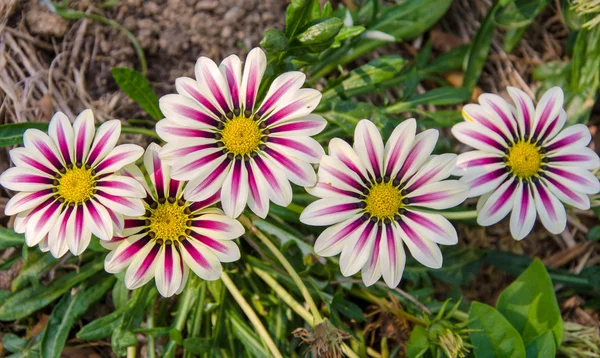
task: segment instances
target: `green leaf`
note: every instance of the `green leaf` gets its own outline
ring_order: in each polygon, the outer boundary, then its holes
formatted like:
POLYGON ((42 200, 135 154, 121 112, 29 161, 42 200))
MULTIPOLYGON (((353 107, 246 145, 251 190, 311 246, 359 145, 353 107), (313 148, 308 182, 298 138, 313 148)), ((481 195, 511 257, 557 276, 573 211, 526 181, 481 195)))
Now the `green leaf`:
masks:
POLYGON ((130 290, 125 286, 124 281, 122 276, 115 283, 112 292, 112 298, 115 309, 119 310, 120 309, 128 304, 130 290))
POLYGON ((9 352, 14 353, 22 351, 26 348, 28 343, 28 339, 20 337, 12 333, 5 333, 2 339, 2 345, 5 350, 9 352))
POLYGON ((256 357, 266 357, 270 356, 259 339, 254 330, 244 323, 244 321, 234 314, 230 314, 229 319, 232 325, 234 334, 242 343, 245 349, 256 357))
POLYGON ((277 54, 286 51, 288 46, 288 39, 286 38, 284 33, 277 29, 269 29, 264 32, 263 38, 260 43, 260 46, 268 53, 273 54, 277 54))
POLYGON ((337 95, 345 99, 362 94, 376 91, 379 87, 378 85, 382 82, 393 78, 399 74, 406 64, 406 60, 399 56, 385 56, 374 60, 351 71, 342 81, 323 93, 323 97, 322 101, 324 102, 337 95))
POLYGON ((112 333, 111 338, 111 345, 113 350, 116 354, 121 356, 125 356, 127 351, 127 347, 134 346, 138 343, 137 339, 135 335, 132 331, 123 329, 121 327, 117 327, 112 333))
POLYGON ((535 358, 556 357, 556 344, 553 335, 551 331, 547 331, 536 338, 526 346, 526 358, 535 358))
POLYGON ((334 42, 331 46, 331 48, 337 48, 341 46, 341 42, 358 36, 363 33, 366 29, 365 27, 361 26, 352 26, 348 27, 343 27, 339 32, 337 36, 335 37, 334 42))
POLYGON ((338 34, 343 25, 343 21, 335 16, 327 19, 322 19, 317 23, 310 26, 296 37, 299 42, 313 50, 318 47, 314 46, 325 45, 323 50, 327 49, 334 41, 335 38, 338 34))
POLYGON ((57 259, 53 257, 50 253, 46 253, 38 256, 36 260, 34 255, 30 255, 30 259, 26 262, 16 278, 11 282, 11 288, 13 292, 15 292, 25 287, 33 280, 37 283, 38 277, 58 261, 57 259))
POLYGON ((45 358, 59 357, 67 340, 71 328, 78 318, 82 316, 89 308, 93 304, 103 298, 106 293, 116 280, 114 276, 110 275, 104 275, 103 279, 99 282, 93 283, 90 288, 71 294, 67 293, 54 308, 47 325, 43 333, 41 344, 41 356, 45 358))
POLYGON ((418 105, 424 104, 439 105, 450 105, 463 103, 469 100, 471 96, 472 89, 464 87, 459 88, 447 87, 440 87, 412 97, 405 101, 399 101, 385 108, 385 113, 400 113, 414 108, 418 105))
POLYGON ((212 343, 211 339, 207 338, 195 337, 191 337, 183 340, 183 346, 185 350, 193 354, 200 355, 200 356, 205 353, 210 351, 212 347, 212 343))
POLYGON ((19 246, 25 243, 24 239, 24 235, 16 233, 13 229, 9 229, 4 227, 0 227, 0 249, 5 249, 11 247, 19 246))
POLYGON ((447 251, 444 254, 444 266, 438 270, 431 271, 432 276, 444 282, 457 286, 465 284, 471 281, 479 269, 483 252, 473 248, 466 248, 466 249, 447 251))
POLYGON ((600 239, 600 225, 595 225, 590 229, 586 235, 586 238, 593 241, 599 241, 600 239))
POLYGON ((151 87, 145 76, 130 68, 122 67, 115 67, 111 69, 112 75, 118 85, 130 98, 144 109, 150 116, 156 120, 160 120, 164 118, 158 104, 158 97, 151 87))
POLYGON ((312 10, 316 1, 317 0, 292 0, 288 6, 286 10, 286 25, 285 34, 289 40, 290 39, 294 38, 300 27, 302 27, 310 19, 312 10))
POLYGON ((344 293, 340 291, 341 292, 336 293, 330 306, 331 309, 336 311, 347 318, 361 322, 365 321, 364 313, 360 307, 354 303, 343 298, 345 297, 344 293))
POLYGON ((540 260, 536 259, 516 280, 501 293, 496 307, 520 333, 526 345, 541 334, 549 330, 553 331, 558 346, 562 340, 563 332, 563 323, 551 280, 544 265, 540 260))
POLYGON ((469 312, 469 323, 471 342, 473 345, 474 354, 476 358, 498 357, 507 358, 521 358, 525 357, 525 346, 517 330, 494 308, 488 305, 477 302, 472 302, 469 312))
POLYGON ((32 128, 41 130, 45 132, 48 127, 48 123, 40 122, 26 122, 24 123, 12 123, 0 125, 0 146, 6 146, 19 145, 23 143, 22 136, 26 130, 32 128))
POLYGON ((521 28, 531 24, 534 20, 548 4, 548 0, 517 0, 500 9, 495 15, 495 20, 498 25, 510 28, 521 28))
POLYGON ((429 350, 430 344, 428 338, 428 333, 426 329, 422 326, 416 325, 413 329, 410 335, 408 343, 407 342, 406 353, 409 358, 416 358, 421 357, 429 350))
POLYGON ((467 62, 467 65, 463 82, 463 86, 473 89, 477 83, 481 74, 486 59, 490 49, 494 31, 496 26, 494 20, 495 13, 499 9, 499 5, 496 2, 488 12, 472 42, 467 62))
POLYGON ((111 336, 112 332, 120 325, 122 320, 121 315, 125 312, 126 308, 120 308, 122 309, 113 312, 107 315, 97 319, 89 323, 83 327, 76 335, 78 338, 89 341, 99 340, 107 337, 111 336))
POLYGON ((83 266, 78 272, 74 271, 68 273, 51 282, 48 286, 40 286, 36 288, 31 287, 23 290, 16 293, 6 300, 0 306, 0 321, 11 321, 25 317, 38 310, 46 306, 60 297, 72 287, 86 280, 99 271, 103 269, 103 258, 101 257, 83 266))
POLYGON ((307 244, 304 240, 289 232, 280 227, 273 224, 268 221, 259 219, 253 222, 258 228, 267 233, 277 238, 281 241, 282 249, 283 251, 289 245, 295 243, 301 251, 304 257, 308 255, 313 253, 313 249, 311 245, 307 244))

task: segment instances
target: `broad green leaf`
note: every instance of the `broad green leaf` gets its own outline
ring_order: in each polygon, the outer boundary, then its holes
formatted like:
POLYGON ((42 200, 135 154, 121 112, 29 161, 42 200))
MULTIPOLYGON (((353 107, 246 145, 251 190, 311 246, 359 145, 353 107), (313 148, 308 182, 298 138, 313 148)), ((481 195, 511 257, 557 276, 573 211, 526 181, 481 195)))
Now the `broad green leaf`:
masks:
POLYGON ((286 9, 286 25, 285 34, 288 39, 294 38, 300 28, 310 19, 311 15, 315 2, 317 2, 318 7, 318 1, 314 0, 292 0, 286 9))
POLYGON ((351 71, 342 81, 323 93, 323 102, 337 95, 345 99, 346 98, 359 95, 364 93, 373 92, 379 89, 379 84, 384 81, 394 78, 403 68, 406 62, 401 56, 385 56, 374 60, 351 71))
POLYGON ((494 20, 495 13, 499 9, 499 5, 497 3, 491 7, 476 34, 472 42, 468 57, 466 70, 464 78, 463 85, 468 88, 473 89, 477 83, 481 74, 486 59, 490 49, 494 31, 496 26, 494 20))
POLYGON ((563 323, 551 280, 544 265, 540 260, 536 259, 516 280, 501 293, 496 307, 520 333, 525 344, 529 344, 535 338, 548 330, 552 330, 558 346, 562 340, 563 332, 563 323))
POLYGON ((360 120, 368 118, 375 123, 378 127, 383 128, 388 121, 388 117, 377 107, 371 104, 363 102, 345 101, 326 102, 319 110, 318 114, 322 115, 331 124, 335 124, 348 134, 353 134, 354 129, 360 120))
POLYGON ((96 302, 103 298, 106 293, 117 279, 112 275, 104 275, 101 281, 92 283, 89 288, 85 289, 74 294, 68 293, 64 296, 54 308, 47 325, 44 331, 41 343, 41 354, 43 358, 59 357, 63 349, 69 335, 71 329, 76 320, 80 317, 96 302))
POLYGON ((404 101, 399 101, 385 108, 385 113, 400 113, 414 108, 418 105, 424 104, 439 105, 452 105, 466 102, 470 99, 472 91, 470 88, 463 87, 459 88, 447 87, 440 87, 412 97, 404 101))
POLYGON ((471 330, 470 335, 474 353, 476 358, 490 358, 494 357, 511 358, 521 358, 525 357, 525 346, 517 330, 494 308, 488 305, 477 302, 473 302, 470 307, 468 325, 471 330))
POLYGON ((0 306, 0 321, 10 321, 23 318, 40 309, 46 306, 60 297, 74 286, 86 280, 92 276, 97 272, 103 269, 103 258, 101 257, 83 266, 78 272, 74 271, 68 273, 51 282, 48 286, 40 286, 36 288, 31 287, 18 292, 5 301, 0 306))
POLYGON ((345 293, 339 292, 334 296, 332 303, 330 304, 330 308, 336 311, 347 318, 361 322, 365 321, 364 313, 360 307, 354 303, 343 298, 345 293))
POLYGON ((266 52, 271 54, 275 54, 283 52, 287 49, 288 45, 288 39, 286 38, 284 33, 277 29, 269 29, 264 32, 263 38, 260 43, 260 45, 266 52))
POLYGON ((111 69, 112 75, 118 85, 130 98, 144 109, 150 116, 156 120, 160 120, 164 118, 158 104, 158 98, 157 96, 151 87, 145 76, 130 68, 122 67, 115 67, 111 69))
POLYGON ((586 235, 586 238, 590 240, 596 241, 600 241, 600 225, 595 225, 590 229, 586 235))
POLYGON ((130 330, 125 330, 118 326, 112 333, 111 338, 111 344, 113 352, 121 356, 125 356, 127 351, 127 347, 137 345, 138 341, 134 333, 130 330))
POLYGON ((532 341, 526 346, 526 358, 535 358, 556 357, 556 345, 552 331, 548 331, 543 333, 532 341))
POLYGON ((112 292, 112 298, 114 306, 118 310, 123 307, 124 307, 128 304, 130 291, 125 285, 122 276, 115 283, 112 292))
POLYGON ((16 233, 13 229, 9 229, 4 227, 0 227, 0 249, 3 249, 22 245, 25 243, 24 239, 24 235, 16 233))
POLYGON ((333 43, 334 39, 338 34, 343 25, 343 21, 335 16, 327 19, 323 19, 319 22, 310 26, 304 31, 297 36, 298 41, 304 45, 311 46, 325 44, 328 46, 333 43))
POLYGON ((482 260, 483 252, 473 248, 465 248, 467 249, 455 250, 449 250, 444 253, 444 266, 438 270, 431 271, 432 276, 433 276, 441 281, 457 286, 465 284, 471 281, 477 272, 480 266, 482 260))
POLYGON ((463 45, 455 48, 437 57, 429 64, 418 71, 423 76, 448 72, 461 69, 469 52, 469 45, 463 45))
POLYGON ((342 27, 337 36, 335 37, 334 42, 331 46, 331 48, 337 48, 341 46, 341 42, 342 42, 348 39, 353 38, 360 35, 361 34, 366 30, 365 27, 361 26, 352 26, 348 27, 342 27))
POLYGON ((26 122, 24 123, 14 123, 4 124, 0 125, 0 146, 6 146, 19 145, 23 143, 22 137, 24 133, 27 129, 33 128, 41 130, 45 132, 48 127, 48 123, 40 122, 26 122))
POLYGON ((515 0, 515 1, 500 9, 495 15, 495 21, 500 26, 511 28, 521 28, 531 24, 534 20, 548 4, 549 0, 515 0))
POLYGON ((14 353, 24 350, 27 346, 29 340, 18 336, 13 333, 5 333, 2 339, 2 345, 5 350, 9 352, 14 353))
POLYGON ((49 253, 42 253, 34 261, 31 257, 35 255, 30 255, 30 259, 26 262, 16 278, 11 282, 11 288, 13 292, 15 292, 23 288, 29 284, 33 280, 37 280, 38 276, 45 272, 45 271, 58 262, 59 261, 49 253))
POLYGON ((430 344, 428 338, 428 332, 423 326, 415 325, 410 335, 409 340, 407 344, 406 351, 408 358, 418 358, 423 356, 430 349, 430 344))
POLYGON ((99 318, 89 323, 83 327, 76 335, 78 338, 89 341, 99 340, 107 337, 111 336, 112 332, 121 324, 121 316, 125 311, 128 307, 124 307, 109 314, 105 316, 99 318))

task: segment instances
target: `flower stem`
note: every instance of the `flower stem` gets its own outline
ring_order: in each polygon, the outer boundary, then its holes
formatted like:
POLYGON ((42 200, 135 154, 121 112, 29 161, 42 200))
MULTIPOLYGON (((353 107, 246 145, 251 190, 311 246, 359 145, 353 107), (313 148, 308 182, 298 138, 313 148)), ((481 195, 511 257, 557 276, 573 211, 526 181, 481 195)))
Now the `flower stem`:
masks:
MULTIPOLYGON (((180 331, 182 331, 184 327, 188 314, 191 308, 192 303, 195 297, 195 291, 193 288, 193 279, 189 279, 187 284, 180 299, 179 308, 177 312, 174 328, 180 331)), ((164 351, 163 357, 169 357, 173 354, 176 347, 176 342, 170 339, 164 351)))
POLYGON ((446 212, 442 211, 430 210, 419 208, 418 211, 421 212, 441 215, 449 220, 465 220, 476 219, 478 215, 477 210, 459 211, 454 211, 446 212))
MULTIPOLYGON (((156 357, 155 346, 155 340, 151 333, 147 335, 148 353, 148 358, 154 358, 156 357)), ((148 328, 150 329, 154 327, 154 312, 155 314, 154 300, 153 300, 148 310, 147 319, 146 323, 148 328)))
POLYGON ((312 327, 324 321, 316 304, 303 281, 290 263, 276 246, 255 226, 254 226, 249 218, 243 215, 237 219, 265 244, 279 261, 288 273, 302 294, 315 320, 311 323, 312 327))
POLYGON ((223 272, 221 278, 226 287, 250 321, 269 349, 272 355, 277 358, 281 358, 283 357, 266 329, 252 308, 245 299, 237 287, 233 282, 226 272, 223 272))

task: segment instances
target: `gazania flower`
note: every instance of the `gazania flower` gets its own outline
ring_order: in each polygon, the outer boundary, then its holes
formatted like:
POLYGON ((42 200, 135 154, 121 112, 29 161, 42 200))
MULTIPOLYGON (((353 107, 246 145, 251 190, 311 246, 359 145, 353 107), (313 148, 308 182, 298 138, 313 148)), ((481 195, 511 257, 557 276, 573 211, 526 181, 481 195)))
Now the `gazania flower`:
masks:
POLYGON ((431 155, 438 138, 438 131, 431 129, 415 135, 416 123, 414 119, 409 119, 397 126, 384 147, 380 133, 374 124, 367 120, 361 120, 355 130, 354 147, 335 137, 329 144, 329 154, 321 159, 316 186, 307 189, 311 194, 321 198, 308 206, 301 215, 300 220, 304 223, 317 226, 330 226, 317 239, 315 245, 316 254, 327 257, 341 253, 340 261, 341 271, 344 276, 350 276, 362 269, 362 277, 366 286, 372 285, 382 276, 389 287, 396 287, 401 279, 405 263, 404 243, 416 260, 428 267, 439 268, 442 264, 442 254, 437 244, 451 245, 457 243, 457 234, 451 223, 442 216, 423 209, 446 209, 458 205, 466 198, 468 187, 456 180, 445 180, 455 168, 456 154, 431 155))
POLYGON ((479 105, 469 104, 464 107, 463 115, 467 121, 455 125, 451 131, 457 139, 478 150, 461 154, 458 158, 458 174, 464 175, 460 180, 471 187, 469 197, 481 196, 478 204, 479 212, 477 222, 484 227, 498 222, 512 211, 510 218, 510 232, 515 239, 521 240, 530 232, 538 215, 545 228, 556 235, 566 228, 566 213, 563 203, 585 210, 590 208, 589 194, 599 193, 600 182, 589 170, 600 167, 600 161, 596 153, 587 146, 591 139, 589 129, 583 124, 573 125, 563 130, 567 117, 563 107, 563 91, 556 86, 544 94, 536 108, 530 98, 521 90, 509 86, 508 91, 514 102, 515 108, 497 95, 485 94, 479 97, 479 105))
POLYGON ((141 215, 144 211, 142 200, 145 191, 136 181, 115 173, 124 166, 134 162, 143 154, 143 149, 137 145, 127 144, 115 146, 119 138, 121 126, 119 120, 112 120, 104 123, 95 131, 92 110, 85 110, 78 116, 73 125, 63 113, 58 112, 50 121, 48 134, 36 129, 29 129, 23 134, 24 147, 11 150, 10 155, 15 166, 5 171, 0 177, 0 183, 4 188, 19 192, 6 204, 5 215, 16 215, 14 226, 16 232, 25 234, 25 240, 28 246, 40 245, 43 250, 49 250, 56 257, 61 257, 68 249, 75 255, 81 254, 87 247, 93 234, 101 240, 111 240, 115 228, 119 232, 123 227, 123 215, 141 215))
POLYGON ((278 205, 287 206, 291 201, 291 187, 288 180, 302 186, 315 185, 316 176, 310 163, 317 163, 323 154, 321 146, 311 137, 323 130, 327 122, 318 115, 310 114, 319 102, 322 95, 315 89, 300 89, 306 77, 300 72, 288 72, 275 79, 261 103, 257 102, 258 89, 266 67, 266 57, 261 49, 255 48, 249 54, 244 65, 243 74, 240 59, 234 55, 228 57, 218 66, 211 60, 202 56, 196 63, 196 80, 181 77, 175 81, 178 94, 165 95, 160 101, 160 107, 166 118, 157 124, 157 132, 167 143, 161 153, 161 158, 172 165, 172 178, 179 180, 190 180, 184 191, 189 201, 204 201, 215 193, 220 193, 223 209, 228 216, 237 217, 247 204, 254 213, 264 218, 268 211, 269 199, 278 205))
POLYGON ((125 284, 130 289, 139 288, 155 277, 156 285, 161 295, 168 297, 181 292, 187 280, 189 269, 204 280, 216 280, 221 276, 222 270, 221 262, 233 262, 240 258, 239 248, 232 240, 242 235, 244 230, 239 222, 224 215, 220 209, 208 207, 219 200, 216 193, 202 202, 191 202, 186 199, 184 193, 185 183, 170 178, 171 167, 159 158, 160 146, 151 143, 144 155, 144 166, 148 174, 149 182, 137 166, 129 165, 122 170, 123 174, 138 181, 145 188, 146 196, 144 200, 145 213, 125 218, 125 228, 122 236, 102 244, 111 251, 105 260, 105 270, 110 273, 116 273, 127 269, 125 276, 125 284))

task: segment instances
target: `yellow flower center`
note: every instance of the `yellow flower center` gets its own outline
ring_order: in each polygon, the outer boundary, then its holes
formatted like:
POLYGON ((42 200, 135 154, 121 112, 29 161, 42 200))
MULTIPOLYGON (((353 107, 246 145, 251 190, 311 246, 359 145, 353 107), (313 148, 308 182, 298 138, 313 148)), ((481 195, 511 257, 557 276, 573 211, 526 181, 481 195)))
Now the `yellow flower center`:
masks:
POLYGON ((402 200, 403 198, 399 189, 390 182, 382 182, 372 186, 365 200, 366 206, 365 208, 366 212, 377 218, 382 220, 387 218, 392 219, 403 206, 402 200))
POLYGON ((74 167, 72 168, 67 168, 65 173, 58 179, 57 191, 56 193, 68 203, 81 203, 93 196, 96 181, 90 169, 74 167))
POLYGON ((258 122, 251 118, 248 118, 242 115, 229 120, 225 122, 224 127, 221 132, 222 139, 221 139, 226 149, 235 155, 248 155, 258 149, 261 142, 262 131, 261 130, 258 122))
POLYGON ((163 203, 159 203, 156 209, 150 209, 149 224, 150 232, 154 233, 154 238, 157 240, 162 240, 168 243, 171 241, 178 241, 180 236, 187 236, 186 231, 188 228, 187 222, 189 218, 185 206, 181 206, 176 202, 172 203, 168 202, 163 203))
POLYGON ((537 146, 529 142, 520 141, 510 148, 507 157, 506 165, 511 169, 512 173, 520 178, 526 179, 536 175, 541 168, 543 157, 537 146))

